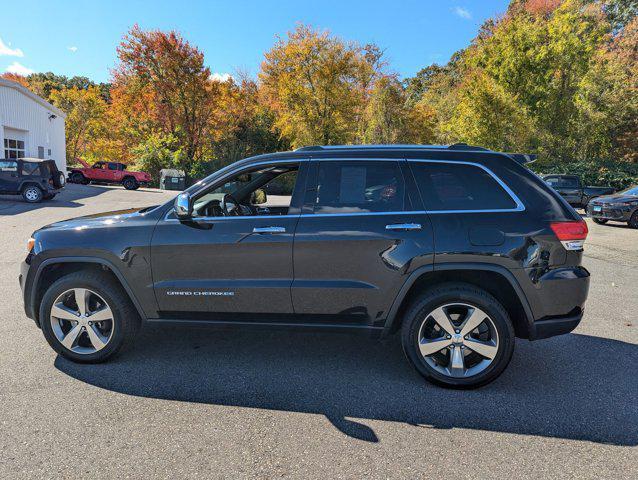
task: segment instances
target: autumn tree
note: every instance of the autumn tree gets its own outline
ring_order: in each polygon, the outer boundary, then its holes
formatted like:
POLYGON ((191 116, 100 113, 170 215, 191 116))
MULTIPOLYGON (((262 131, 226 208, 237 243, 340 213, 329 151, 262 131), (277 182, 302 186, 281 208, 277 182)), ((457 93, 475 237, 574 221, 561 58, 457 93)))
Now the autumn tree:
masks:
POLYGON ((425 144, 434 142, 434 111, 423 103, 411 104, 408 100, 406 89, 395 76, 383 76, 376 81, 368 99, 364 117, 364 128, 363 142, 373 144, 385 144, 408 143, 425 144))
POLYGON ((142 140, 152 132, 157 132, 177 139, 177 147, 183 152, 179 167, 188 174, 196 163, 201 160, 206 143, 214 107, 214 98, 219 89, 215 82, 210 81, 210 69, 204 66, 204 54, 176 32, 144 31, 135 25, 124 38, 117 50, 119 63, 114 72, 112 96, 116 114, 122 121, 122 135, 142 140))
POLYGON ((233 79, 220 83, 220 94, 218 98, 213 132, 211 137, 210 148, 211 157, 216 159, 216 166, 222 166, 250 156, 277 151, 288 150, 290 146, 275 125, 275 114, 260 98, 259 88, 256 82, 244 75, 236 83, 233 79))
POLYGON ((86 155, 99 157, 102 150, 98 147, 99 141, 106 133, 106 117, 107 105, 101 95, 99 88, 93 86, 85 89, 75 87, 52 90, 50 101, 68 115, 65 121, 66 139, 66 151, 68 163, 74 163, 75 159, 86 155))
POLYGON ((28 81, 26 77, 22 75, 17 74, 8 72, 6 72, 2 74, 1 73, 0 78, 7 80, 12 81, 21 85, 24 87, 29 88, 30 86, 28 81))
POLYGON ((357 137, 368 93, 367 89, 371 84, 379 64, 379 54, 370 46, 363 48, 355 44, 348 44, 326 32, 317 31, 307 26, 300 25, 284 39, 279 39, 271 50, 266 53, 259 77, 264 97, 276 115, 275 125, 294 147, 316 144, 326 145, 353 142, 357 137))

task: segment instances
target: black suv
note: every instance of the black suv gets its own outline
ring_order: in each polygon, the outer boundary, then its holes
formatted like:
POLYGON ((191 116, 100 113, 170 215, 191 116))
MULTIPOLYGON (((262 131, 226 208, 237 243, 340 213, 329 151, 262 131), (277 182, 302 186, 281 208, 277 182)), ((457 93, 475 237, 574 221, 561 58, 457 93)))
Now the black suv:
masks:
POLYGON ((475 387, 493 380, 508 366, 516 337, 534 340, 570 332, 581 321, 590 275, 580 264, 587 227, 578 214, 543 181, 520 163, 526 156, 499 153, 465 145, 446 147, 406 146, 347 147, 308 147, 290 152, 253 157, 227 166, 178 195, 174 201, 155 207, 94 215, 56 223, 34 232, 20 276, 27 316, 34 319, 55 351, 76 362, 105 361, 129 341, 142 323, 261 325, 362 331, 381 337, 400 331, 406 356, 424 377, 438 384, 455 387, 475 387))
POLYGON ((0 159, 0 194, 9 194, 22 195, 25 201, 33 203, 51 199, 64 187, 65 181, 64 174, 58 170, 55 161, 30 158, 23 158, 19 159, 0 159))

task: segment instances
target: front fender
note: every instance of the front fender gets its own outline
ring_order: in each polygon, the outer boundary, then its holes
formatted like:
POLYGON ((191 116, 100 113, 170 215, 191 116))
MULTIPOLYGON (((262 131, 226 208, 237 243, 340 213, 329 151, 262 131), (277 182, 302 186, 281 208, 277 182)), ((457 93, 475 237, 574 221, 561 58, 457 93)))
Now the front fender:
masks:
POLYGON ((69 263, 99 265, 104 267, 111 271, 116 277, 128 295, 142 319, 147 318, 141 304, 126 278, 113 262, 103 258, 86 256, 69 256, 67 257, 53 257, 45 259, 35 265, 33 261, 30 268, 34 270, 32 275, 28 276, 24 281, 25 295, 25 307, 27 315, 31 318, 36 319, 40 307, 36 303, 39 297, 38 293, 43 274, 47 267, 55 265, 69 263))

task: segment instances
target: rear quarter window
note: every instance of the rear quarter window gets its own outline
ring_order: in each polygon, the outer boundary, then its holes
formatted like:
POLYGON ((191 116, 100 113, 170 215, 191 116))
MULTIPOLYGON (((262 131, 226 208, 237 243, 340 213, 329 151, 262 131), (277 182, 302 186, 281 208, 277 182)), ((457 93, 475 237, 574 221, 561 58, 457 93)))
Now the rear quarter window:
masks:
POLYGON ((21 170, 21 175, 24 176, 39 176, 40 174, 40 163, 23 162, 21 170))
POLYGON ((513 198, 489 172, 477 166, 459 163, 435 162, 409 162, 427 211, 436 211, 479 210, 509 210, 517 208, 517 204, 513 198))

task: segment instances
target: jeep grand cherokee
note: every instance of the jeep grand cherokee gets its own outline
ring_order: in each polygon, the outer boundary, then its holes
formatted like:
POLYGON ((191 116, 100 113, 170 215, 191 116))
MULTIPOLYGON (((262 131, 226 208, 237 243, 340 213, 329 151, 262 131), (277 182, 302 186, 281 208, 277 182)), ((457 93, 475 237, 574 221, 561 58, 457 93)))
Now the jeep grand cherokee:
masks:
POLYGON ((399 332, 407 359, 427 379, 439 385, 462 388, 476 387, 497 378, 511 359, 516 337, 535 340, 569 332, 581 321, 590 275, 580 264, 587 227, 581 218, 558 194, 522 164, 528 156, 501 153, 460 144, 448 147, 416 146, 308 147, 292 152, 256 156, 227 166, 178 195, 174 201, 152 208, 106 213, 55 223, 34 232, 20 276, 27 316, 34 319, 55 351, 76 362, 101 362, 114 355, 144 323, 251 325, 346 329, 366 332, 381 337, 399 332))

